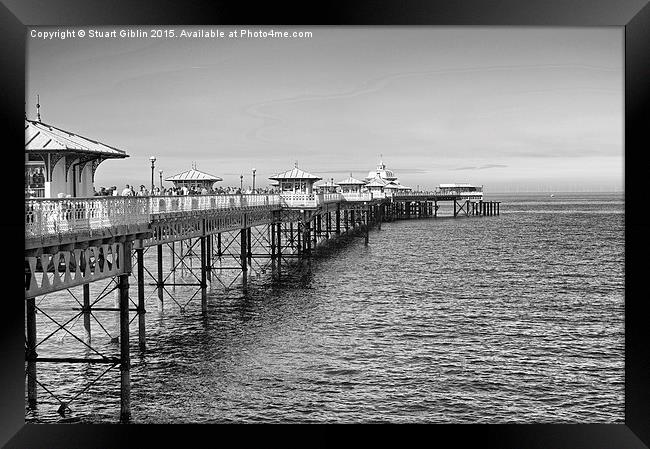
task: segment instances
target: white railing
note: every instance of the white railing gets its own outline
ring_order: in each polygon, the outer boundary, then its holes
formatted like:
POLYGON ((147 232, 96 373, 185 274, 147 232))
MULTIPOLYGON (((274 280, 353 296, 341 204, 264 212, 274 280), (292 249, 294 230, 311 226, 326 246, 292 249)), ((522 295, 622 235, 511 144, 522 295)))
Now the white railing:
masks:
POLYGON ((67 234, 85 232, 124 225, 146 225, 152 220, 152 214, 217 210, 241 209, 264 206, 271 207, 280 205, 280 197, 276 195, 195 195, 197 196, 109 197, 38 199, 29 199, 25 201, 25 238, 32 238, 60 234, 67 234))
POLYGON ((317 200, 321 203, 340 202, 342 199, 342 194, 338 193, 324 193, 317 196, 317 200))
POLYGON ((192 195, 190 196, 159 196, 149 197, 152 203, 151 212, 155 214, 178 212, 189 212, 215 210, 224 210, 241 209, 250 207, 269 206, 278 206, 281 198, 277 195, 192 195))
POLYGON ((288 207, 303 207, 307 208, 316 207, 317 203, 316 194, 297 193, 289 192, 284 192, 280 194, 280 196, 282 205, 288 207))
POLYGON ((372 194, 369 192, 345 192, 341 194, 342 198, 346 201, 368 201, 372 200, 372 194))
POLYGON ((65 234, 124 225, 143 224, 148 223, 150 215, 148 198, 130 197, 99 197, 95 198, 72 198, 26 200, 25 205, 25 236, 29 238, 55 234, 65 234))

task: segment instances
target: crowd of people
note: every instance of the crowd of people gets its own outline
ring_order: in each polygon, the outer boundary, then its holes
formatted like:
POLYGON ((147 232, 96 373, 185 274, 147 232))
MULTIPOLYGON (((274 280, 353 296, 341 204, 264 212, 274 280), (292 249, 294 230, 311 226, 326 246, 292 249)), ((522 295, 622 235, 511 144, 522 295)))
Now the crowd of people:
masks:
POLYGON ((216 189, 203 187, 199 188, 195 186, 187 187, 188 186, 164 188, 156 187, 151 191, 141 184, 137 190, 133 185, 126 184, 121 190, 114 186, 107 188, 102 186, 98 191, 95 187, 95 196, 167 196, 200 195, 222 195, 245 194, 269 194, 278 193, 277 189, 270 188, 258 189, 246 189, 243 191, 237 187, 224 187, 220 186, 216 189))

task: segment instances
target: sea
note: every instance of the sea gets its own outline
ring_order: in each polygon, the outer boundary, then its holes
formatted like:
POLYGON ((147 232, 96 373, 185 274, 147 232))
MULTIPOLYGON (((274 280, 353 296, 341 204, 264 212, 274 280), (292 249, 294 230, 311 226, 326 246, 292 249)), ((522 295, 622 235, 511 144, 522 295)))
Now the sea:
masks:
MULTIPOLYGON (((485 194, 485 201, 501 201, 499 216, 453 218, 450 208, 441 208, 440 217, 387 222, 371 230, 367 246, 362 237, 352 237, 318 251, 310 260, 288 266, 280 281, 263 268, 252 272, 246 288, 236 279, 227 289, 215 280, 209 292, 207 313, 203 316, 196 288, 178 287, 160 311, 151 278, 147 280, 146 351, 139 351, 135 313, 131 327, 131 414, 135 423, 624 423, 624 251, 624 197, 622 193, 553 193, 485 194)), ((25 411, 26 422, 106 423, 119 421, 119 368, 100 364, 42 364, 38 364, 38 408, 25 411)), ((96 311, 92 317, 93 351, 81 343, 84 331, 78 310, 80 290, 38 297, 38 338, 47 340, 37 348, 39 356, 117 355, 115 311, 96 311), (69 332, 56 329, 67 320, 69 332)), ((107 293, 103 307, 114 307, 113 293, 107 293)), ((146 268, 155 275, 154 251, 146 268)), ((99 287, 93 286, 93 297, 101 297, 99 287)))

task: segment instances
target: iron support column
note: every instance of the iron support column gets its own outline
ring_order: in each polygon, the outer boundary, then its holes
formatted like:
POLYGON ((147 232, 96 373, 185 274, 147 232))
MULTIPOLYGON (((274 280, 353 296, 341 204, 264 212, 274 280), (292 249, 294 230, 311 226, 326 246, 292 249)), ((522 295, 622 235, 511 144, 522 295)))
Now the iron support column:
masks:
POLYGON ((83 285, 83 319, 84 333, 84 337, 86 344, 91 344, 91 332, 90 295, 90 283, 88 283, 83 285))
POLYGON ((26 358, 27 360, 27 376, 28 404, 29 408, 32 409, 36 408, 37 400, 36 364, 35 360, 36 356, 35 348, 37 343, 36 322, 36 313, 35 298, 26 298, 26 316, 27 338, 26 358))
POLYGON ((138 295, 138 307, 137 305, 138 322, 139 349, 143 352, 146 348, 145 325, 145 297, 144 274, 144 250, 141 248, 136 249, 137 263, 137 273, 138 295))
POLYGON ((205 314, 207 313, 207 268, 207 247, 206 236, 200 237, 201 253, 201 305, 202 313, 205 314))
MULTIPOLYGON (((157 247, 157 268, 158 280, 157 284, 158 302, 158 310, 162 311, 164 302, 163 297, 164 292, 163 290, 164 286, 163 271, 163 245, 159 244, 157 247)), ((182 251, 182 241, 181 243, 181 253, 182 251)))

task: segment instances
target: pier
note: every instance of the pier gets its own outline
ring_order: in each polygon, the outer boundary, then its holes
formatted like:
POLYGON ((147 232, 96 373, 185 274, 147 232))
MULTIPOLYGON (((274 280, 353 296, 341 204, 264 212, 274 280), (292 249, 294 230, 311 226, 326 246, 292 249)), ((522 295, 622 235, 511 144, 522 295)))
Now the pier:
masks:
POLYGON ((308 258, 323 244, 346 237, 359 237, 369 244, 371 228, 381 229, 382 222, 409 219, 436 219, 441 203, 453 204, 453 217, 487 217, 500 215, 500 202, 487 201, 458 192, 397 192, 389 194, 358 191, 339 193, 299 193, 219 195, 29 199, 25 201, 25 277, 27 402, 30 409, 38 408, 38 395, 43 391, 57 399, 59 415, 64 416, 71 410, 70 401, 60 398, 40 381, 37 366, 44 363, 104 364, 107 368, 100 377, 117 368, 120 373, 120 422, 129 422, 131 417, 130 396, 130 322, 137 320, 137 338, 140 351, 147 351, 145 289, 153 287, 158 309, 177 306, 182 313, 191 301, 199 302, 203 315, 208 309, 208 291, 240 285, 245 289, 254 276, 268 275, 276 279, 291 275, 291 264, 308 258), (39 356, 39 346, 60 331, 85 346, 87 357, 39 356), (68 292, 79 305, 71 311, 77 313, 66 322, 56 321, 35 299, 56 292, 68 292), (112 341, 119 346, 119 354, 107 355, 93 346, 97 329, 110 334, 92 312, 115 313, 115 330, 112 341), (54 322, 55 330, 39 340, 38 323, 41 319, 54 322), (78 336, 69 329, 75 319, 83 319, 84 336, 78 336), (109 307, 104 305, 112 293, 114 298, 109 307), (81 289, 76 296, 72 289, 81 289))

